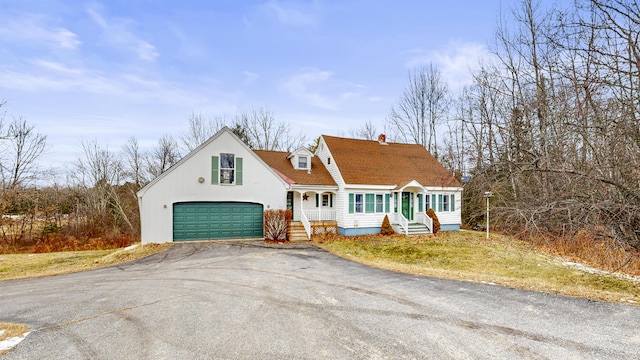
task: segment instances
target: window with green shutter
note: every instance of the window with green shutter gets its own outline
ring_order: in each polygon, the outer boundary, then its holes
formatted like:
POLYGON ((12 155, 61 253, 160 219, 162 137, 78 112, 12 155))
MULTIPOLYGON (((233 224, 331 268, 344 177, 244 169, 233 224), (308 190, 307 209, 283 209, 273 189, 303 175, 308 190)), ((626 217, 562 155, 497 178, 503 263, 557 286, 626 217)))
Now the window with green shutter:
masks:
POLYGON ((369 193, 365 195, 365 212, 368 213, 374 213, 375 211, 375 195, 370 193, 369 193))
POLYGON ((360 194, 356 193, 355 196, 355 212, 358 213, 363 213, 364 211, 364 198, 363 194, 360 194))
POLYGON ((348 195, 349 207, 349 213, 353 214, 354 212, 354 195, 353 193, 349 193, 348 195))
POLYGON ((226 153, 221 153, 220 156, 211 156, 211 184, 216 185, 220 184, 235 185, 243 185, 243 159, 235 156, 234 154, 226 153))
POLYGON ((383 194, 376 194, 375 196, 376 200, 375 207, 375 212, 378 213, 382 213, 384 208, 384 204, 383 199, 384 199, 383 194))

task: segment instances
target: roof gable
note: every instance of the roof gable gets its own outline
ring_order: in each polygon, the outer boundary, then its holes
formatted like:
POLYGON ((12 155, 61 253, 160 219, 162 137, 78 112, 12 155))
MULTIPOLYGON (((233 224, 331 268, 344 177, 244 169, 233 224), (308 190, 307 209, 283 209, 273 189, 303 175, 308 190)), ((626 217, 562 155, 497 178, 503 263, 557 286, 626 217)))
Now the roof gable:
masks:
POLYGON ((289 159, 289 153, 277 151, 255 150, 254 152, 289 184, 318 185, 329 185, 336 186, 335 182, 319 158, 315 156, 310 157, 311 163, 311 171, 296 170, 289 159))
POLYGON ((137 192, 137 197, 142 197, 145 193, 157 183, 174 171, 194 156, 199 152, 206 148, 224 134, 228 134, 233 139, 250 154, 254 157, 268 169, 277 178, 285 185, 286 181, 268 165, 252 150, 241 140, 225 125, 223 128, 182 158, 168 169, 150 182, 137 192))
POLYGON ((460 183, 422 146, 418 144, 407 144, 388 142, 382 144, 377 141, 342 138, 323 135, 323 140, 333 155, 334 160, 346 184, 403 186, 414 180, 424 186, 461 187, 460 183))

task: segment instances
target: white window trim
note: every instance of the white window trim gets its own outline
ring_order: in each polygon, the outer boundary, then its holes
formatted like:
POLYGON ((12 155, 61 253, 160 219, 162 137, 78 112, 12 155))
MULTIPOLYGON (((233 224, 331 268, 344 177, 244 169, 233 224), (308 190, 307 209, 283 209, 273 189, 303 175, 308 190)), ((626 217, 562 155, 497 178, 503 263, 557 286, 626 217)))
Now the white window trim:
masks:
POLYGON ((219 184, 224 186, 235 185, 236 181, 236 155, 232 153, 220 153, 219 160, 219 184), (233 157, 233 168, 223 168, 222 165, 222 161, 223 155, 232 155, 233 157), (224 182, 223 179, 223 173, 225 173, 225 170, 231 170, 232 177, 232 181, 230 182, 224 182))

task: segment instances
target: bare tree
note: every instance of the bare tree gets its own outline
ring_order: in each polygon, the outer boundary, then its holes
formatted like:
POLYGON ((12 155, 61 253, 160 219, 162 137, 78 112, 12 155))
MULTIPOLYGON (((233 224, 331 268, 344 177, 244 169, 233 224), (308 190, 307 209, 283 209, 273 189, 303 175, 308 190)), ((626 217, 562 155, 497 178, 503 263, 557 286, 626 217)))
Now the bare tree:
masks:
POLYGON ((216 117, 212 119, 207 119, 200 113, 191 113, 188 118, 188 125, 186 131, 183 132, 180 138, 182 148, 185 153, 188 153, 192 151, 207 140, 227 124, 226 120, 222 117, 216 117))
POLYGON ((307 140, 305 135, 299 134, 295 135, 291 134, 290 124, 282 122, 277 122, 272 111, 265 108, 256 108, 249 111, 245 111, 239 114, 232 129, 247 145, 253 149, 260 150, 283 151, 291 151, 299 147, 304 146, 307 140))
POLYGON ((147 170, 153 179, 163 173, 180 160, 180 156, 177 143, 174 138, 170 135, 165 134, 158 142, 158 143, 152 150, 147 160, 147 170))
POLYGON ((388 117, 388 121, 394 129, 399 139, 404 142, 410 142, 422 145, 437 157, 437 136, 438 126, 446 120, 450 99, 447 85, 440 71, 431 63, 428 68, 421 67, 409 72, 407 85, 397 105, 392 108, 388 117))
POLYGON ((140 148, 136 137, 132 135, 122 149, 123 153, 123 164, 126 176, 131 179, 138 189, 148 181, 145 176, 145 155, 140 148))
POLYGON ((46 136, 35 131, 35 126, 28 124, 25 118, 19 117, 12 120, 8 127, 8 135, 5 140, 9 142, 4 152, 5 158, 0 160, 0 175, 2 176, 3 188, 7 189, 11 189, 22 186, 37 179, 39 173, 37 161, 46 149, 46 136))
POLYGON ((349 130, 349 135, 354 138, 357 138, 367 140, 376 140, 379 134, 377 129, 371 120, 369 120, 358 128, 353 129, 353 128, 349 130))

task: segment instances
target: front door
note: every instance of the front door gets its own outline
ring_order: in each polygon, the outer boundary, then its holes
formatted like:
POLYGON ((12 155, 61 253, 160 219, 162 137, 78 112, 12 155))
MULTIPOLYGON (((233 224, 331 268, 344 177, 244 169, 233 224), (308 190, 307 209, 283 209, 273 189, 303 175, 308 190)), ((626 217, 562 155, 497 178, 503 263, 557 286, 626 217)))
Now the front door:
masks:
POLYGON ((290 210, 292 214, 292 219, 293 221, 294 211, 294 193, 292 192, 287 192, 286 204, 287 210, 290 210))
POLYGON ((411 221, 412 221, 414 217, 413 214, 414 213, 413 208, 413 193, 409 192, 402 192, 402 213, 404 217, 411 221))

